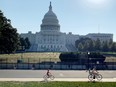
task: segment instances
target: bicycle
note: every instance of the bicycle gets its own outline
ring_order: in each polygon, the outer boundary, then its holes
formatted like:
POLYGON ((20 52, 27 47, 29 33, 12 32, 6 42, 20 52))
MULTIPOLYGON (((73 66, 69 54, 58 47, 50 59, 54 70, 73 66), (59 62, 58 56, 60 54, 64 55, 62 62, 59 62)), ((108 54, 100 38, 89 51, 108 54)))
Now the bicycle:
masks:
POLYGON ((96 78, 98 81, 102 80, 102 78, 103 78, 101 74, 97 73, 98 74, 93 74, 89 69, 89 73, 88 78, 90 81, 94 81, 92 80, 96 78))
POLYGON ((52 80, 54 80, 55 77, 53 75, 49 75, 48 77, 48 75, 44 75, 43 77, 45 80, 49 78, 52 80))

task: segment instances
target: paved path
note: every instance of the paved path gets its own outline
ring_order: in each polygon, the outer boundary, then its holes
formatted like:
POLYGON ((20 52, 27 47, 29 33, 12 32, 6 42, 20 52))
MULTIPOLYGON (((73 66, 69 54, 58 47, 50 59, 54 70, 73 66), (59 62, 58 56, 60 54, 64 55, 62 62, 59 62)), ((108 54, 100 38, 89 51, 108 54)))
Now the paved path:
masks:
MULTIPOLYGON (((0 78, 44 78, 42 77, 46 74, 46 70, 0 70, 0 78)), ((87 72, 84 70, 50 70, 51 73, 57 78, 87 78, 88 76, 88 72, 87 72)), ((111 70, 113 71, 98 71, 103 77, 104 78, 116 78, 116 69, 115 71, 111 70)))
MULTIPOLYGON (((46 74, 46 70, 0 70, 0 81, 43 81, 43 76, 46 74)), ((50 71, 55 77, 56 78, 52 81, 89 81, 87 77, 88 77, 88 72, 87 72, 84 70, 50 70, 50 71)), ((110 71, 99 71, 100 75, 101 73, 103 77, 102 81, 105 82, 116 82, 116 71, 112 71, 114 70, 110 71)))
MULTIPOLYGON (((0 78, 0 81, 24 81, 22 82, 29 81, 38 81, 42 82, 46 81, 42 78, 0 78)), ((86 78, 56 78, 53 80, 48 79, 47 81, 77 81, 86 82, 90 81, 86 78)), ((116 82, 116 78, 105 78, 100 81, 101 82, 116 82)), ((97 81, 96 79, 95 81, 97 81)))

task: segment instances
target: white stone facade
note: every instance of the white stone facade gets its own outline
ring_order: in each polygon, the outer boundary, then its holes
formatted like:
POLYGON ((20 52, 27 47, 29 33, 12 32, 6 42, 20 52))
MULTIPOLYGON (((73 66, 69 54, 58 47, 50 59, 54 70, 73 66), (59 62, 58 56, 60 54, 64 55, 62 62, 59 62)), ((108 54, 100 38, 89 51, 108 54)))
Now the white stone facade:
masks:
POLYGON ((86 35, 88 37, 92 39, 93 40, 97 40, 98 38, 101 42, 105 41, 109 41, 110 39, 113 40, 113 34, 100 33, 90 33, 86 35))
MULTIPOLYGON (((56 15, 52 10, 51 2, 50 1, 49 11, 45 14, 43 19, 42 22, 41 27, 41 31, 39 32, 34 33, 36 34, 31 33, 31 31, 27 32, 29 33, 23 33, 19 35, 24 38, 28 37, 31 44, 31 46, 29 50, 27 51, 43 51, 46 52, 44 51, 48 52, 46 51, 59 52, 72 52, 77 51, 76 47, 75 46, 75 41, 79 39, 80 36, 79 35, 75 35, 70 32, 69 34, 64 33, 60 32, 60 27, 59 22, 56 15)), ((89 37, 93 39, 94 38, 93 35, 89 34, 85 36, 88 37, 89 37)), ((110 38, 112 39, 113 37, 111 34, 110 38)), ((108 35, 109 37, 109 34, 105 34, 106 36, 108 35)), ((100 36, 99 38, 101 38, 100 36)))

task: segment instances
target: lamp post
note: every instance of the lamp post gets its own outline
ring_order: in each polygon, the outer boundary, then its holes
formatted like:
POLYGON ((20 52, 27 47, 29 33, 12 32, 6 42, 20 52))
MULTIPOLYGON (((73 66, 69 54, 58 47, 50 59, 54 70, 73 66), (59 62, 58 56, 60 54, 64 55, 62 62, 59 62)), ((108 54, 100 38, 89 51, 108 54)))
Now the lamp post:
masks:
POLYGON ((90 67, 92 68, 92 64, 93 64, 91 60, 93 59, 91 58, 89 58, 90 67))
POLYGON ((88 70, 89 68, 89 56, 90 52, 87 52, 88 64, 88 70))
POLYGON ((22 46, 22 49, 21 60, 23 60, 23 53, 25 50, 25 46, 22 46))
POLYGON ((99 65, 99 61, 96 61, 97 67, 99 65))
POLYGON ((99 61, 95 62, 98 64, 99 64, 99 61))

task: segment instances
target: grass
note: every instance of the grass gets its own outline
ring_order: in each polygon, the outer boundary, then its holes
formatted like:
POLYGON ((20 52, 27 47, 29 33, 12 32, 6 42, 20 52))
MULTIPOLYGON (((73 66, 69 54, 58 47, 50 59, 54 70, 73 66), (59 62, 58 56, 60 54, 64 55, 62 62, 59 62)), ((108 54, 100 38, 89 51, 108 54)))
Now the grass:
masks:
POLYGON ((97 82, 91 83, 93 82, 0 82, 0 87, 116 87, 116 83, 114 82, 97 82))
POLYGON ((53 52, 48 52, 42 53, 36 52, 38 53, 34 52, 29 52, 31 53, 23 53, 9 54, 0 54, 0 58, 22 58, 20 57, 27 58, 59 58, 60 53, 55 52, 57 53, 53 52))
POLYGON ((106 57, 105 62, 116 62, 116 57, 111 57, 113 56, 109 57, 106 57))
POLYGON ((36 63, 44 61, 49 61, 53 62, 60 61, 59 57, 60 53, 56 52, 47 52, 43 53, 39 52, 41 53, 37 52, 39 53, 35 52, 30 52, 32 53, 23 53, 9 54, 0 54, 0 60, 1 58, 2 62, 6 62, 6 61, 10 63, 16 63, 18 59, 22 59, 24 63, 28 62, 29 61, 31 63, 36 63))
MULTIPOLYGON (((59 57, 60 53, 58 52, 31 52, 29 53, 23 53, 9 54, 0 54, 0 61, 2 61, 2 63, 7 61, 7 63, 17 63, 17 60, 22 59, 23 61, 23 63, 28 63, 26 62, 34 63, 38 63, 48 61, 55 62, 59 62, 60 61, 59 57)), ((106 62, 116 62, 116 57, 110 56, 106 57, 105 63, 106 62)))
POLYGON ((116 52, 102 52, 100 53, 107 54, 116 54, 116 52))

